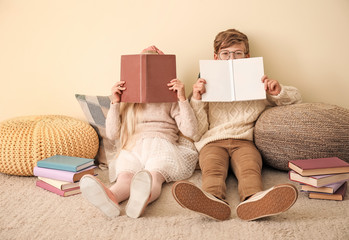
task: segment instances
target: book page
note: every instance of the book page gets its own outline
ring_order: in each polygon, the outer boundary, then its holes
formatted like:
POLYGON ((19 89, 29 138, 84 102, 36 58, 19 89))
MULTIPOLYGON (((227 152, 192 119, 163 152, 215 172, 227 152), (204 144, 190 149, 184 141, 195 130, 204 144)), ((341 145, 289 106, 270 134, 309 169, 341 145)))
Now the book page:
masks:
POLYGON ((264 74, 263 57, 255 57, 253 58, 236 59, 232 60, 233 64, 234 84, 236 101, 255 100, 262 99, 266 99, 266 93, 264 89, 264 85, 261 81, 264 74))
POLYGON ((200 60, 200 77, 206 80, 206 92, 202 96, 202 101, 209 102, 229 102, 234 100, 234 91, 232 91, 232 67, 230 61, 222 60, 200 60))

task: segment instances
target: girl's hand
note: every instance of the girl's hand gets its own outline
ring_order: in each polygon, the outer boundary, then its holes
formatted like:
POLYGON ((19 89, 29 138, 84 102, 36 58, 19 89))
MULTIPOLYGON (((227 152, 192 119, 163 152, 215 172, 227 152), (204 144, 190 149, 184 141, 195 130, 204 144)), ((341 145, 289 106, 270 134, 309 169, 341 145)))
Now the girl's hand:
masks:
POLYGON ((143 50, 142 50, 141 54, 155 54, 164 55, 164 54, 161 50, 156 47, 157 46, 151 45, 153 46, 150 46, 146 48, 143 50))
POLYGON ((180 101, 184 101, 186 100, 185 91, 185 87, 183 83, 178 79, 174 79, 170 81, 170 83, 166 84, 169 86, 169 90, 173 91, 177 91, 177 96, 180 101))
POLYGON ((268 78, 265 74, 262 78, 262 82, 264 83, 264 88, 266 92, 270 95, 278 95, 281 91, 281 86, 277 80, 269 79, 268 78))
POLYGON ((205 87, 206 81, 204 79, 200 78, 199 78, 195 84, 193 86, 193 95, 192 97, 197 100, 201 100, 202 98, 202 93, 203 95, 206 91, 205 87))
POLYGON ((119 103, 121 99, 122 90, 123 92, 126 88, 125 86, 124 88, 125 81, 119 81, 112 87, 111 91, 112 97, 112 101, 113 105, 115 103, 119 103))

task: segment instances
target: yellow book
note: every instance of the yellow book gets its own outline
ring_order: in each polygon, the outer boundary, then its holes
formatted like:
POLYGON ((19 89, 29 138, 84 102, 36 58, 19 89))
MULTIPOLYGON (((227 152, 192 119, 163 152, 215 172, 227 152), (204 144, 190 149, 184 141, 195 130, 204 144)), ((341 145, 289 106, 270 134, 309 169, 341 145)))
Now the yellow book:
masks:
POLYGON ((52 179, 44 177, 38 177, 38 179, 47 183, 61 190, 65 190, 73 188, 79 187, 79 182, 74 182, 74 183, 63 181, 52 179))

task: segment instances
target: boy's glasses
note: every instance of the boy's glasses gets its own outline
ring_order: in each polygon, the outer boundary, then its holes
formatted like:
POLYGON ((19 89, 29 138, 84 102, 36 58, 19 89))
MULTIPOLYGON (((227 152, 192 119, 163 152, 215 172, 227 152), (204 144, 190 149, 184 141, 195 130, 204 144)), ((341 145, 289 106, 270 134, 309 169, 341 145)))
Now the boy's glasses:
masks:
POLYGON ((220 51, 218 55, 219 59, 222 60, 236 59, 240 59, 245 57, 245 53, 244 52, 240 50, 234 51, 222 50, 224 51, 220 51))

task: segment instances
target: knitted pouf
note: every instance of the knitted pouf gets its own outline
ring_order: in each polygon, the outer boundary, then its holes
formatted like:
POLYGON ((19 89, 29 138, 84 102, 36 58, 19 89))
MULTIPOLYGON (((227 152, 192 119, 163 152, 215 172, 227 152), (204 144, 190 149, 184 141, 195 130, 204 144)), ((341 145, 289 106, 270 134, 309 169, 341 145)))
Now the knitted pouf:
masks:
POLYGON ((44 115, 42 116, 36 116, 20 117, 8 120, 0 123, 0 172, 13 175, 29 176, 33 176, 33 168, 38 161, 57 154, 64 155, 88 158, 94 158, 97 153, 99 144, 97 133, 88 123, 67 116, 55 115, 44 115))
POLYGON ((342 108, 338 106, 321 103, 303 103, 293 105, 276 107, 269 109, 262 113, 255 125, 254 137, 255 143, 262 155, 264 162, 273 167, 280 170, 288 171, 288 161, 297 159, 318 158, 331 157, 335 156, 345 161, 349 162, 349 109, 342 108))

